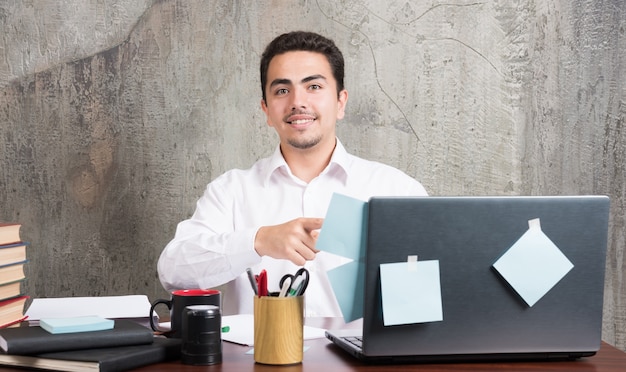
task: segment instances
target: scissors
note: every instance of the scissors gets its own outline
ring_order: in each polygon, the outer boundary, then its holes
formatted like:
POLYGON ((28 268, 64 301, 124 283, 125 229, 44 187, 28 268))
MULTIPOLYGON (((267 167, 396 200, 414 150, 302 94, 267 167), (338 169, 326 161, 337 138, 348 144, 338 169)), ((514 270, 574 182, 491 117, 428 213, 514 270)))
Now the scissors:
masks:
POLYGON ((280 288, 284 288, 283 287, 284 282, 289 279, 291 287, 295 283, 297 278, 301 276, 302 280, 301 285, 297 288, 291 288, 291 290, 296 291, 293 295, 298 296, 304 294, 309 282, 309 272, 306 268, 301 268, 294 274, 286 274, 280 279, 279 284, 280 288))

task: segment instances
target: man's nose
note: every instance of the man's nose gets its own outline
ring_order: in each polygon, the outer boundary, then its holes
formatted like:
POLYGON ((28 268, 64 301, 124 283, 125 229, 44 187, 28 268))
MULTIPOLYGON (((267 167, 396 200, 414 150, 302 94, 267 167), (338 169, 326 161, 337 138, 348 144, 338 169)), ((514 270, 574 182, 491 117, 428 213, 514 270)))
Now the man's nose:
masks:
POLYGON ((292 111, 298 109, 307 107, 307 97, 305 89, 297 87, 292 90, 291 99, 291 109, 292 111))

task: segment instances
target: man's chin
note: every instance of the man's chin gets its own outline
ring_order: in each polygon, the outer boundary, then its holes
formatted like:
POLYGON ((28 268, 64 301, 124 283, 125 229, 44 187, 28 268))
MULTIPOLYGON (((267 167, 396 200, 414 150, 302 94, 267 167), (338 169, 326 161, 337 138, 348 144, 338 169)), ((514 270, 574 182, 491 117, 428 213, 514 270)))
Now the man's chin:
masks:
POLYGON ((321 139, 322 138, 316 138, 312 139, 308 139, 290 140, 288 141, 289 145, 296 149, 305 150, 315 147, 316 145, 320 143, 321 139))

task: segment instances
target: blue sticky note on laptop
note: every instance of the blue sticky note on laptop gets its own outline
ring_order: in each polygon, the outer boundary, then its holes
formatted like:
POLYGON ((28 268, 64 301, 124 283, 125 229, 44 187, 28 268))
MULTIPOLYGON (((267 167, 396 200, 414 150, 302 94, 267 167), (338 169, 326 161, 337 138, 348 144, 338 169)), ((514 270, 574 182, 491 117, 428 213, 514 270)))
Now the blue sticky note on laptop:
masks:
POLYGON ((114 328, 114 320, 110 319, 106 319, 98 316, 79 316, 81 317, 57 318, 45 318, 40 320, 40 327, 52 334, 74 333, 81 332, 96 331, 112 329, 114 328))
POLYGON ((443 321, 443 312, 440 281, 439 260, 415 261, 410 260, 406 262, 380 264, 381 295, 383 316, 383 325, 388 326, 443 321))
POLYGON ((541 229, 540 219, 529 220, 529 229, 493 264, 493 268, 500 274, 519 295, 531 307, 551 290, 574 267, 572 263, 541 229))

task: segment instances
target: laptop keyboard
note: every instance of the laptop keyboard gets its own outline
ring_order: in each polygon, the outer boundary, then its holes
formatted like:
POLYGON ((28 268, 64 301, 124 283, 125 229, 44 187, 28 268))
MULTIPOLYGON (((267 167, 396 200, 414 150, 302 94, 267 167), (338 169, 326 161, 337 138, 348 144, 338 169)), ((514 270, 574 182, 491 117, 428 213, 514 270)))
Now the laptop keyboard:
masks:
POLYGON ((362 348, 362 337, 360 336, 354 336, 352 337, 344 337, 345 340, 359 348, 362 348))

